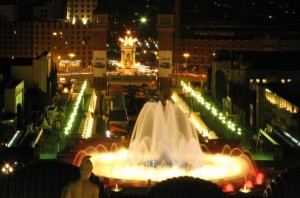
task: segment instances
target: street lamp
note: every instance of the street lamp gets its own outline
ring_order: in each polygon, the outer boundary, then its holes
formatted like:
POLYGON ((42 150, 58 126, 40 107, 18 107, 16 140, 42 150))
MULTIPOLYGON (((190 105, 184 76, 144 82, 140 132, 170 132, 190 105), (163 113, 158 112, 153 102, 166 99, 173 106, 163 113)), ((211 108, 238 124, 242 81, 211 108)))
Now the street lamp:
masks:
POLYGON ((70 53, 69 55, 72 60, 73 58, 74 56, 75 58, 75 54, 74 53, 70 53))
POLYGON ((156 51, 154 52, 155 56, 155 69, 159 68, 158 67, 158 52, 156 51))
POLYGON ((187 60, 190 55, 189 53, 184 53, 183 55, 185 58, 185 69, 187 73, 187 60))
POLYGON ((69 56, 71 58, 70 62, 70 66, 71 78, 72 80, 72 73, 74 68, 72 67, 74 67, 73 63, 73 59, 75 56, 75 54, 74 53, 70 53, 69 56))
POLYGON ((71 59, 70 64, 72 70, 73 68, 73 59, 75 56, 75 54, 74 53, 70 53, 69 56, 71 59))

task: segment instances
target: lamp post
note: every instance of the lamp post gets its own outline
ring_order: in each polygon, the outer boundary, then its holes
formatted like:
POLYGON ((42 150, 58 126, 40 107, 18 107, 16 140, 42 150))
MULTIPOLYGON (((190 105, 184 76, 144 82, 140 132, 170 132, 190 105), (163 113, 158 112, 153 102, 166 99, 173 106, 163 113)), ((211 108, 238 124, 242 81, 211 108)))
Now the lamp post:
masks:
POLYGON ((185 70, 187 73, 187 60, 190 55, 189 53, 184 53, 183 55, 185 58, 185 70))
POLYGON ((71 59, 70 64, 70 68, 71 76, 70 80, 72 80, 73 64, 73 59, 75 56, 75 54, 74 53, 70 53, 69 56, 71 59))
POLYGON ((71 58, 70 65, 73 69, 73 59, 75 56, 75 54, 74 53, 70 53, 69 56, 71 58))
POLYGON ((75 58, 75 54, 71 53, 69 55, 71 58, 72 60, 74 56, 75 58))
POLYGON ((156 51, 154 52, 155 56, 155 69, 158 69, 158 52, 156 51))
POLYGON ((54 42, 54 46, 52 47, 51 56, 53 62, 56 63, 56 58, 55 60, 57 45, 56 47, 57 43, 56 44, 57 36, 57 32, 53 32, 52 35, 54 40, 53 44, 54 42))

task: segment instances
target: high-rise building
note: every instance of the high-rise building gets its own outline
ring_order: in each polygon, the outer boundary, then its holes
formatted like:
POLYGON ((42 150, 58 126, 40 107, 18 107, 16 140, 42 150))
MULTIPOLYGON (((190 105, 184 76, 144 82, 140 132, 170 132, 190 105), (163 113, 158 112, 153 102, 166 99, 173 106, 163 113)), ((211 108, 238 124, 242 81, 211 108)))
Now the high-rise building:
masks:
POLYGON ((73 23, 79 22, 79 21, 84 24, 88 24, 87 23, 92 21, 93 13, 97 6, 97 4, 98 0, 83 0, 79 1, 73 0, 67 0, 67 15, 66 17, 67 21, 71 21, 73 23))
MULTIPOLYGON (((26 21, 20 20, 5 20, 0 22, 0 41, 1 45, 0 50, 0 57, 11 58, 17 57, 28 58, 35 58, 45 51, 51 51, 54 58, 54 62, 56 62, 60 71, 77 71, 82 69, 91 71, 92 61, 92 51, 97 43, 92 43, 93 29, 91 25, 93 21, 92 19, 94 10, 97 5, 97 1, 92 1, 88 0, 82 1, 68 0, 65 8, 66 17, 61 17, 63 12, 54 13, 55 10, 64 6, 63 1, 52 2, 52 6, 49 1, 45 1, 43 5, 37 4, 30 4, 31 9, 30 10, 31 19, 26 21)), ((19 4, 15 4, 13 8, 18 7, 19 4)), ((22 12, 19 12, 19 16, 22 16, 22 12)), ((106 47, 106 40, 104 45, 106 47)))

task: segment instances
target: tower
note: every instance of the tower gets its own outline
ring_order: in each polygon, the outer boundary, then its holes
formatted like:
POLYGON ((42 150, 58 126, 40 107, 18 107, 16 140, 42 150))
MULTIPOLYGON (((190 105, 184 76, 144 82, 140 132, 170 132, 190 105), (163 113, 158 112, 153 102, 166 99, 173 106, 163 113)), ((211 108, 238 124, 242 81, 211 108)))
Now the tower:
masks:
POLYGON ((172 83, 172 75, 173 65, 172 61, 173 57, 173 40, 174 22, 173 15, 169 14, 159 14, 161 15, 157 15, 157 31, 159 47, 158 57, 159 67, 159 75, 158 79, 159 83, 159 88, 165 92, 165 95, 169 96, 170 94, 172 83))
POLYGON ((92 33, 92 38, 93 60, 92 66, 93 68, 93 84, 96 89, 106 89, 107 79, 106 80, 107 62, 107 39, 108 19, 108 15, 106 14, 94 14, 93 16, 93 20, 91 25, 92 33))

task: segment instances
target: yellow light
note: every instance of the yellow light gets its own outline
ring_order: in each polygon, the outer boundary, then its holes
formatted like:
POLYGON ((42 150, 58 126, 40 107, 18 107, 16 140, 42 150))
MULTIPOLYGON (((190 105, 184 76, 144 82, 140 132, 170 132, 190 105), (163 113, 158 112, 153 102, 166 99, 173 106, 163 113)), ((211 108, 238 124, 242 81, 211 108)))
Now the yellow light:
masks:
POLYGON ((3 174, 7 174, 12 173, 14 169, 13 168, 9 163, 6 163, 2 168, 1 170, 3 174))
POLYGON ((69 55, 71 58, 75 57, 75 54, 74 53, 70 53, 69 55))
POLYGON ((88 20, 87 18, 82 18, 82 21, 84 25, 86 25, 88 20))
POLYGON ((189 53, 185 53, 182 55, 186 58, 187 58, 191 55, 189 53))
POLYGON ((132 36, 129 37, 125 36, 125 38, 119 38, 119 42, 120 40, 122 42, 124 46, 133 46, 133 44, 138 40, 135 38, 130 37, 132 36))

